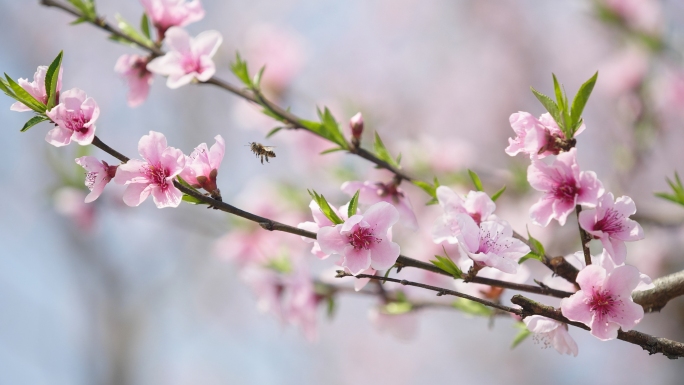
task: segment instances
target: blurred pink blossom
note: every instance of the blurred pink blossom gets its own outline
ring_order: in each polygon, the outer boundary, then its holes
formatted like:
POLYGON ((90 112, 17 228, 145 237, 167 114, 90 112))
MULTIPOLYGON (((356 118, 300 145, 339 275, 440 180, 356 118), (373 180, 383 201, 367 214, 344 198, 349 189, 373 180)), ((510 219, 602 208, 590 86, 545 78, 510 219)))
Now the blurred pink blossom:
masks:
MULTIPOLYGON (((36 99, 42 103, 47 104, 47 92, 45 86, 45 78, 48 70, 48 66, 39 66, 35 73, 33 82, 29 82, 28 79, 20 78, 16 82, 36 99)), ((20 112, 32 111, 31 109, 20 102, 15 102, 10 108, 10 110, 20 112)), ((57 95, 55 100, 59 103, 59 95, 62 85, 62 79, 63 67, 60 67, 56 91, 57 95)))
POLYGON ((146 99, 149 93, 149 90, 153 80, 153 74, 146 69, 149 58, 143 56, 132 54, 124 54, 116 62, 114 70, 127 80, 129 89, 127 98, 129 107, 136 107, 142 104, 146 99))
POLYGON ((402 223, 409 229, 414 230, 418 230, 418 222, 409 199, 402 190, 392 182, 387 183, 366 181, 365 182, 357 181, 350 181, 342 183, 341 190, 352 197, 358 189, 359 193, 359 203, 365 205, 371 205, 380 202, 386 202, 392 204, 399 212, 402 223))
POLYGON ((91 192, 86 196, 84 202, 89 203, 97 199, 101 194, 107 184, 114 178, 118 166, 115 165, 111 166, 104 161, 100 161, 96 158, 92 156, 83 156, 75 160, 77 164, 84 168, 87 171, 85 179, 85 184, 91 192))
POLYGON ((153 25, 157 28, 159 36, 163 37, 169 28, 174 26, 181 27, 200 20, 204 17, 205 13, 200 0, 193 0, 189 2, 185 0, 140 0, 153 25))
POLYGON ((614 200, 613 194, 608 192, 603 194, 599 199, 596 208, 584 210, 579 215, 579 222, 582 228, 595 238, 600 239, 604 248, 614 260, 616 264, 624 264, 627 252, 624 241, 636 241, 644 238, 643 230, 637 222, 628 217, 636 213, 636 206, 633 200, 627 196, 623 196, 614 200))
POLYGON ((205 31, 192 39, 184 29, 177 27, 172 27, 167 30, 165 42, 171 48, 165 55, 152 60, 146 65, 149 71, 162 75, 167 76, 167 87, 174 89, 187 84, 196 79, 201 82, 209 80, 214 74, 216 70, 215 65, 212 59, 222 41, 222 35, 216 31, 205 31))
POLYGON ((460 232, 458 222, 456 218, 458 214, 465 214, 471 217, 478 226, 483 220, 494 220, 497 218, 493 214, 497 206, 485 192, 470 191, 464 199, 453 190, 445 186, 439 186, 436 192, 437 198, 443 211, 442 215, 435 221, 432 230, 433 242, 440 243, 446 240, 449 244, 454 244, 458 242, 458 236, 460 232))
POLYGON ((85 204, 86 194, 84 190, 71 187, 62 187, 53 193, 53 203, 56 212, 70 219, 81 229, 85 231, 89 231, 93 228, 95 216, 95 206, 85 204))
POLYGON ((609 273, 604 267, 592 264, 581 270, 577 276, 576 281, 581 289, 570 297, 561 300, 561 310, 563 315, 570 320, 584 323, 591 328, 591 334, 603 341, 617 338, 618 329, 628 331, 640 322, 644 315, 644 311, 642 307, 632 301, 631 293, 636 288, 640 281, 640 273, 635 267, 627 265, 619 266, 609 273))
POLYGON ((317 239, 323 252, 329 254, 337 254, 343 258, 341 265, 348 268, 352 274, 356 275, 371 267, 377 270, 384 270, 390 268, 396 261, 400 252, 399 245, 391 241, 389 233, 390 229, 399 220, 399 214, 395 208, 386 202, 379 202, 367 209, 364 214, 352 216, 342 224, 331 227, 324 227, 319 230, 317 239))
POLYGON ((546 347, 552 346, 561 354, 565 354, 577 356, 578 352, 578 347, 576 343, 572 338, 568 332, 568 328, 567 324, 538 315, 534 315, 522 319, 529 331, 534 332, 534 337, 537 341, 541 341, 546 347))
POLYGON ((369 311, 368 315, 371 322, 378 331, 383 332, 387 332, 397 339, 405 341, 409 341, 415 338, 418 332, 418 317, 417 313, 413 311, 397 314, 391 314, 383 310, 373 306, 369 311))
POLYGON ((118 184, 123 184, 127 185, 123 198, 124 202, 130 206, 138 206, 151 194, 155 203, 158 208, 176 207, 181 203, 182 193, 173 183, 176 177, 183 169, 185 165, 185 156, 180 150, 168 146, 164 135, 151 130, 148 135, 144 135, 139 141, 138 148, 140 154, 144 160, 132 159, 126 163, 119 166, 114 180, 118 184))
POLYGON ((58 126, 48 132, 46 136, 46 141, 54 146, 59 147, 70 144, 72 140, 76 141, 79 145, 88 145, 93 141, 95 134, 95 123, 99 116, 100 112, 99 107, 93 98, 87 96, 85 92, 79 89, 75 88, 63 93, 60 98, 60 103, 47 112, 47 116, 58 126))
POLYGON ((623 20, 629 26, 643 32, 654 35, 660 34, 663 27, 663 17, 661 3, 655 0, 600 0, 604 5, 623 20))
POLYGON ((538 160, 533 160, 528 169, 528 181, 533 188, 544 193, 542 198, 530 208, 530 215, 534 223, 546 227, 552 219, 557 219, 560 225, 564 225, 569 214, 574 211, 576 205, 583 205, 596 206, 598 198, 604 191, 602 184, 597 178, 593 171, 580 171, 576 158, 576 149, 572 148, 569 152, 559 154, 552 164, 548 165, 538 160))

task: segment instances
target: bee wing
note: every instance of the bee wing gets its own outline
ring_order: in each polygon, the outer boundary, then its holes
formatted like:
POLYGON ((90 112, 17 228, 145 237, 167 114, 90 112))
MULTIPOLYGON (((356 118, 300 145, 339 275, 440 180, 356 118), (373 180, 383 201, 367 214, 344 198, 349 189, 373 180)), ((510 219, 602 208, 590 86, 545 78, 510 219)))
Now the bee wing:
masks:
POLYGON ((263 149, 266 151, 271 151, 275 148, 277 147, 275 146, 263 146, 263 149))

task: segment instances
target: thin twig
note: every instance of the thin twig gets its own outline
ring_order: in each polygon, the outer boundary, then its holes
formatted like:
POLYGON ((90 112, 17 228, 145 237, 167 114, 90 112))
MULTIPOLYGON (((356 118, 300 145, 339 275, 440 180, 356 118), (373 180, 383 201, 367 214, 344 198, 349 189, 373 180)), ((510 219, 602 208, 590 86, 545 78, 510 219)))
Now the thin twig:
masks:
POLYGON ((589 235, 582 227, 579 220, 580 214, 583 208, 579 205, 576 205, 576 211, 577 219, 581 242, 585 260, 585 265, 588 266, 591 264, 591 256, 588 244, 591 240, 589 235))

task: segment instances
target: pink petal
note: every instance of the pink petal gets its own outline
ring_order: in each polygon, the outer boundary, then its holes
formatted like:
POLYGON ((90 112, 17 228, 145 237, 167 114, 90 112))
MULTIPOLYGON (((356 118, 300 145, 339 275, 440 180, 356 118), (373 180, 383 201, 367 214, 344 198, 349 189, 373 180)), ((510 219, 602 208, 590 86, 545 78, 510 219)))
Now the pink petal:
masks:
POLYGON ((215 64, 211 58, 207 56, 201 56, 199 59, 201 71, 196 76, 197 80, 201 82, 206 82, 215 74, 216 70, 215 64))
POLYGON ((591 295, 594 287, 602 287, 606 278, 606 270, 599 266, 595 265, 591 265, 582 269, 577 275, 576 282, 582 290, 587 292, 587 296, 591 295))
POLYGON ((149 179, 147 177, 141 170, 145 169, 149 165, 145 162, 137 159, 131 159, 126 163, 120 165, 117 169, 116 174, 114 178, 114 182, 118 184, 136 183, 145 182, 149 179))
POLYGON ((559 353, 564 354, 572 355, 576 357, 578 354, 578 346, 565 327, 562 326, 557 328, 553 338, 553 346, 559 353))
POLYGON ((564 226, 567 219, 569 215, 573 213, 575 209, 575 202, 571 201, 559 200, 555 200, 553 203, 553 215, 558 221, 561 226, 564 226))
POLYGON ((85 203, 89 203, 95 200, 100 196, 104 189, 107 183, 104 180, 104 175, 98 174, 94 183, 93 184, 93 188, 89 194, 85 197, 85 203))
POLYGON ((374 227, 374 231, 381 234, 386 232, 389 228, 397 222, 399 218, 399 213, 395 207, 386 202, 378 202, 370 207, 363 215, 363 220, 367 222, 372 227, 374 227))
POLYGON ((138 148, 139 153, 146 161, 152 165, 159 166, 163 152, 168 147, 166 137, 160 132, 150 131, 148 135, 144 135, 139 141, 138 148))
POLYGON ((605 250, 606 250, 614 262, 618 265, 625 264, 627 252, 625 243, 623 241, 609 237, 605 236, 600 238, 605 250))
POLYGON ((340 225, 333 227, 324 227, 319 230, 317 234, 317 240, 320 246, 322 251, 327 254, 342 254, 345 247, 349 245, 349 240, 344 236, 340 234, 340 225))
POLYGON ((591 329, 591 334, 603 341, 611 340, 617 338, 618 332, 620 325, 602 318, 594 316, 594 319, 588 324, 591 329))
POLYGON ((95 136, 95 125, 87 127, 85 131, 74 131, 72 135, 72 139, 81 145, 87 145, 91 144, 95 136))
POLYGON ((84 156, 76 159, 75 158, 75 162, 86 170, 90 172, 95 172, 100 173, 106 171, 103 163, 93 156, 84 156))
POLYGON ((225 153, 225 144, 224 139, 218 134, 215 138, 215 144, 211 148, 209 152, 209 163, 213 169, 218 169, 220 166, 225 153))
POLYGON ((399 203, 395 205, 399 213, 404 225, 409 229, 414 231, 418 229, 418 225, 417 218, 413 210, 410 202, 407 196, 402 199, 400 199, 399 203))
POLYGON ((348 268, 353 275, 360 274, 364 270, 368 269, 371 265, 371 250, 365 249, 356 249, 351 245, 347 244, 342 253, 344 255, 344 259, 343 266, 348 268))
POLYGON ((629 265, 623 265, 615 268, 608 276, 603 287, 607 291, 613 295, 617 295, 626 298, 631 298, 631 293, 640 281, 640 275, 639 271, 636 267, 629 265))
POLYGON ((163 56, 155 58, 148 63, 146 67, 148 71, 158 74, 166 76, 174 75, 185 74, 182 65, 182 58, 181 54, 177 52, 172 51, 167 53, 163 56))
POLYGON ((518 263, 515 261, 510 259, 504 258, 494 253, 491 252, 487 253, 472 253, 468 256, 475 261, 479 262, 485 265, 499 270, 506 273, 511 274, 516 274, 518 267, 518 263))
POLYGON ((643 307, 631 301, 631 297, 628 299, 623 299, 622 305, 615 310, 619 313, 614 316, 610 317, 611 321, 617 324, 625 331, 631 330, 635 326, 644 318, 644 311, 643 307))
POLYGON ((218 49, 223 40, 222 36, 219 32, 214 30, 205 31, 196 36, 193 41, 192 47, 195 55, 200 56, 205 55, 209 57, 213 57, 218 49))
POLYGON ((173 207, 178 207, 182 201, 182 197, 183 193, 179 189, 172 185, 170 185, 165 189, 156 186, 151 188, 152 197, 154 202, 158 208, 173 207))
POLYGON ((384 270, 388 269, 394 265, 400 253, 400 249, 399 245, 384 238, 380 238, 380 241, 371 246, 371 266, 376 270, 384 270))
POLYGON ((164 149, 161 155, 159 162, 160 165, 167 170, 167 177, 172 178, 178 175, 185 167, 185 160, 186 158, 182 151, 173 147, 168 147, 164 149))
POLYGON ((175 26, 168 29, 165 34, 165 38, 164 42, 172 49, 170 50, 176 51, 184 55, 192 55, 192 50, 191 46, 192 44, 192 40, 187 31, 182 28, 176 27, 175 26))
MULTIPOLYGON (((150 185, 142 183, 132 183, 134 184, 129 184, 124 192, 123 199, 126 204, 133 207, 140 205, 149 195, 152 188, 150 185)), ((122 167, 120 165, 119 169, 122 167)))
POLYGON ((545 196, 531 206, 530 211, 530 216, 534 224, 545 227, 549 224, 552 219, 554 215, 553 206, 554 200, 545 196))
POLYGON ((345 193, 351 196, 355 194, 358 189, 359 193, 359 203, 366 205, 371 205, 381 201, 385 201, 383 197, 378 194, 378 187, 372 182, 350 181, 342 183, 341 190, 345 193))
POLYGON ((184 85, 190 84, 195 77, 195 73, 185 74, 184 73, 178 74, 174 73, 169 75, 167 79, 167 87, 174 89, 178 88, 184 85))
POLYGON ((16 102, 12 104, 10 108, 11 111, 19 112, 23 112, 32 111, 32 109, 24 105, 24 104, 20 102, 16 102))
POLYGON ((598 179, 596 175, 593 171, 585 171, 580 174, 579 183, 580 189, 577 198, 577 204, 580 204, 594 206, 598 203, 598 198, 605 192, 602 183, 598 179))
POLYGON ((569 297, 562 299, 560 304, 562 315, 572 321, 580 322, 589 325, 592 321, 593 315, 587 302, 585 293, 583 291, 579 291, 569 297))
POLYGON ((54 128, 48 132, 45 138, 46 141, 54 146, 59 147, 67 145, 71 143, 71 138, 73 131, 58 126, 54 128))
POLYGON ((529 316, 523 319, 523 321, 526 325, 529 331, 536 333, 548 333, 554 330, 560 326, 560 322, 538 315, 532 315, 534 316, 529 316))

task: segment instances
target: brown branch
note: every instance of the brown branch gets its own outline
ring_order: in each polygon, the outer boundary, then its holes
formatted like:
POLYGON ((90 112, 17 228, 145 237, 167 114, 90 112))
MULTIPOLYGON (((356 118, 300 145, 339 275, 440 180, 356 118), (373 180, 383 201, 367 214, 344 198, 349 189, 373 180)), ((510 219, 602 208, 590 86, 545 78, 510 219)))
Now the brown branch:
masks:
POLYGON ((467 299, 484 305, 490 307, 514 314, 521 315, 521 310, 513 308, 493 302, 448 289, 420 283, 406 280, 365 274, 359 274, 355 276, 342 270, 337 270, 337 278, 350 277, 354 277, 358 279, 365 278, 375 280, 379 280, 398 283, 407 286, 417 287, 433 291, 435 291, 437 296, 449 295, 467 299))
POLYGON ((584 256, 585 260, 585 266, 591 265, 591 256, 588 244, 591 240, 591 238, 587 232, 583 229, 579 221, 579 217, 582 210, 582 208, 580 205, 576 205, 575 211, 576 211, 578 225, 580 236, 581 243, 584 256))
MULTIPOLYGON (((659 337, 654 337, 644 333, 633 330, 626 332, 619 330, 617 338, 624 341, 641 346, 645 350, 652 354, 661 353, 672 360, 680 357, 684 357, 684 343, 679 342, 659 337)), ((522 317, 524 318, 533 315, 539 315, 577 327, 586 330, 591 330, 588 326, 582 323, 571 321, 566 318, 562 315, 561 311, 550 306, 541 304, 520 295, 516 295, 512 297, 511 302, 522 307, 522 317)))
POLYGON ((660 311, 671 299, 684 295, 684 271, 680 271, 657 279, 653 281, 655 288, 647 290, 635 292, 632 295, 634 302, 640 304, 646 312, 660 311))
MULTIPOLYGON (((551 257, 545 253, 541 262, 554 272, 554 274, 563 278, 574 285, 578 289, 580 288, 576 283, 576 277, 579 271, 564 258, 561 256, 551 257)), ((528 239, 514 231, 513 233, 513 237, 532 247, 528 239)))

